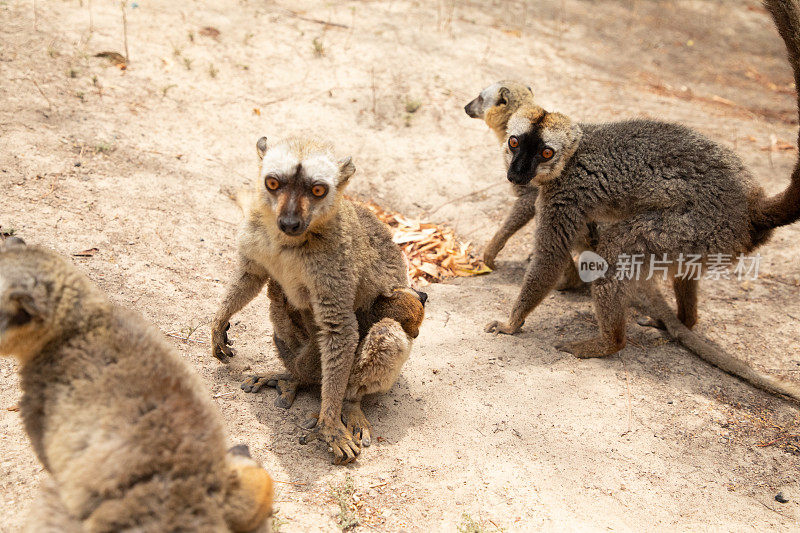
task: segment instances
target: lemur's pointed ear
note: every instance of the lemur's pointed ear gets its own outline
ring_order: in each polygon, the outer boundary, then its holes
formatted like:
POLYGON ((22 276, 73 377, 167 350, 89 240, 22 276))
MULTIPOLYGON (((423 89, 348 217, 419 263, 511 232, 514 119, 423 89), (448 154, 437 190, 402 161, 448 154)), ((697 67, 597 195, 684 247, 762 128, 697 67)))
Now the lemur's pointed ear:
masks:
POLYGON ((26 324, 34 319, 40 319, 44 318, 44 314, 37 304, 32 294, 28 290, 22 289, 13 289, 8 297, 9 301, 15 304, 15 309, 8 318, 9 324, 13 326, 21 326, 26 324))
POLYGON ((263 157, 267 150, 267 139, 266 137, 262 137, 258 139, 256 146, 258 155, 260 159, 263 159, 263 157))
POLYGON ((498 105, 503 105, 508 104, 510 94, 510 90, 506 87, 501 87, 499 91, 499 94, 498 105))
POLYGON ((0 250, 8 250, 25 248, 26 244, 23 239, 13 236, 5 239, 4 241, 0 242, 0 250))
POLYGON ((340 187, 346 184, 351 176, 355 173, 356 169, 355 165, 352 162, 352 158, 349 156, 339 161, 339 180, 337 186, 340 187))

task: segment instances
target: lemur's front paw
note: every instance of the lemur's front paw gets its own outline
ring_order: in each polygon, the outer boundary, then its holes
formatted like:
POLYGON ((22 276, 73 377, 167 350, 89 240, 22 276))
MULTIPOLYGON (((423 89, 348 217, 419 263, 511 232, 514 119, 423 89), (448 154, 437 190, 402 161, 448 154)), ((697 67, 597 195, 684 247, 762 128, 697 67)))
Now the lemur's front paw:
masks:
POLYGON ((495 263, 496 252, 490 251, 488 250, 484 252, 482 260, 486 266, 493 270, 497 269, 496 268, 495 263))
POLYGON ((493 333, 494 335, 501 334, 513 335, 519 331, 521 327, 521 323, 519 326, 514 326, 504 322, 498 321, 491 321, 485 328, 485 332, 489 333, 493 333))
POLYGON ((360 444, 354 439, 354 435, 350 432, 340 420, 332 423, 324 422, 318 422, 315 424, 303 424, 308 429, 312 430, 308 433, 300 438, 300 444, 307 444, 318 438, 328 444, 329 450, 333 455, 333 464, 339 465, 343 464, 347 464, 355 460, 360 452, 360 444))
POLYGON ((227 364, 230 358, 235 356, 235 350, 230 347, 234 344, 228 337, 227 332, 230 327, 230 323, 227 322, 223 324, 217 324, 213 329, 211 343, 213 356, 222 362, 227 364))

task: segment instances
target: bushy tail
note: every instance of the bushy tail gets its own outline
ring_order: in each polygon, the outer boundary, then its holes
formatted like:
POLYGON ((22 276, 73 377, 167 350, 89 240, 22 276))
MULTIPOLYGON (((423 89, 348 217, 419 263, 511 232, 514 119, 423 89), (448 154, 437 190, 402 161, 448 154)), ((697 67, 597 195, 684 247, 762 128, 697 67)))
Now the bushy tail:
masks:
POLYGON ((667 302, 657 286, 651 284, 646 291, 647 304, 645 310, 654 318, 661 320, 672 337, 703 360, 763 390, 776 394, 785 396, 800 403, 800 386, 759 372, 745 363, 731 356, 707 338, 687 328, 678 318, 667 302))
MULTIPOLYGON (((756 234, 781 226, 790 224, 800 219, 800 159, 792 172, 790 185, 783 192, 760 201, 751 215, 751 222, 756 234)), ((800 90, 800 3, 796 0, 764 0, 764 5, 770 13, 785 44, 789 62, 793 70, 796 90, 800 90)), ((800 93, 797 100, 798 112, 800 117, 800 93)), ((797 140, 800 147, 800 133, 797 140)))

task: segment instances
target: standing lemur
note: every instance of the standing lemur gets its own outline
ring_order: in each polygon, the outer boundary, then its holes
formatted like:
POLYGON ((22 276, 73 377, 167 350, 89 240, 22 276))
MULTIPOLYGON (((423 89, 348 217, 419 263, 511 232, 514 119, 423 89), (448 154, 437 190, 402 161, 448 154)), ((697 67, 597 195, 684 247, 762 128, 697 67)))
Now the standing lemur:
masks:
MULTIPOLYGON (((507 137, 507 127, 510 117, 520 108, 528 106, 538 107, 535 102, 533 92, 530 87, 515 81, 506 80, 497 82, 483 89, 478 96, 465 106, 465 112, 470 117, 484 120, 503 145, 507 137)), ((517 198, 509 214, 485 248, 483 256, 484 263, 495 270, 495 258, 512 236, 534 218, 536 211, 535 205, 538 189, 534 184, 512 184, 512 190, 517 198)), ((563 277, 556 287, 557 290, 573 289, 583 286, 574 263, 570 262, 566 266, 563 277)), ((585 238, 577 244, 583 249, 596 239, 594 224, 589 224, 585 238)))
POLYGON ((272 480, 241 445, 226 451, 222 422, 203 385, 158 330, 145 322, 139 315, 114 305, 93 283, 68 262, 56 254, 13 238, 0 245, 0 355, 15 356, 19 362, 21 389, 20 414, 34 450, 47 472, 38 501, 33 504, 26 530, 32 533, 64 532, 267 531, 272 510, 272 480))
MULTIPOLYGON (((601 334, 589 340, 568 343, 559 347, 579 357, 603 357, 617 352, 625 346, 625 317, 628 297, 637 282, 648 285, 644 292, 653 292, 652 282, 645 282, 651 264, 644 264, 638 280, 615 270, 618 258, 638 255, 671 264, 670 272, 678 306, 678 318, 687 332, 697 321, 697 276, 684 275, 675 267, 682 256, 699 255, 707 262, 712 254, 749 253, 768 240, 774 228, 796 222, 800 216, 800 162, 794 169, 789 187, 779 194, 768 198, 738 157, 732 151, 681 125, 647 120, 633 120, 603 124, 577 124, 564 115, 529 106, 518 110, 507 123, 508 136, 504 151, 508 166, 507 178, 516 185, 535 184, 539 189, 536 207, 537 226, 534 255, 508 322, 491 322, 486 331, 510 334, 519 331, 526 317, 553 288, 587 222, 604 222, 595 251, 611 265, 607 274, 593 283, 592 294, 601 334)), ((785 43, 796 83, 800 88, 800 6, 796 0, 769 0, 765 2, 785 43)), ((800 399, 800 387, 765 376, 729 358, 711 359, 714 364, 763 388, 800 399)))
POLYGON ((261 162, 260 174, 244 206, 245 220, 239 239, 239 269, 213 322, 212 353, 224 362, 234 354, 226 335, 230 318, 256 296, 267 284, 276 351, 289 374, 269 378, 256 376, 244 382, 243 390, 255 392, 265 385, 278 388, 277 406, 289 408, 300 385, 321 384, 321 404, 319 415, 305 425, 314 431, 300 440, 320 437, 330 446, 336 464, 351 462, 371 442, 370 425, 360 407, 363 395, 386 391, 393 385, 419 331, 426 296, 411 289, 404 256, 392 239, 388 228, 367 209, 343 197, 343 191, 356 169, 349 158, 337 161, 329 144, 306 138, 292 138, 268 147, 266 137, 256 143, 261 162))

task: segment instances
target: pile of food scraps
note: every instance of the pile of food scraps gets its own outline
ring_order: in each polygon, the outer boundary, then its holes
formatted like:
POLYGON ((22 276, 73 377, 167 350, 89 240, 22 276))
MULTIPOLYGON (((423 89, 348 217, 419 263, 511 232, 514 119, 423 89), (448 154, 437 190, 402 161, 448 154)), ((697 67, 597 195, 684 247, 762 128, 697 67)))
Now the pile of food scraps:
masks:
POLYGON ((407 218, 398 213, 388 211, 371 202, 361 202, 392 229, 394 242, 400 246, 408 259, 410 277, 416 282, 422 285, 439 282, 445 279, 458 276, 473 276, 491 272, 491 269, 476 257, 470 244, 459 242, 451 229, 440 225, 407 218))

